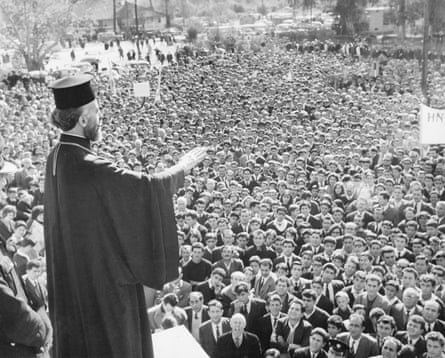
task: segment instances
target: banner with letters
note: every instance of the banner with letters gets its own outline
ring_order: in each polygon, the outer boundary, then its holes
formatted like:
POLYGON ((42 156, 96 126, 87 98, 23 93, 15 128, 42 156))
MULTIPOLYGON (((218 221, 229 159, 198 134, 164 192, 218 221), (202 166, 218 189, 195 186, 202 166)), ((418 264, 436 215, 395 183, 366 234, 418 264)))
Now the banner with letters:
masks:
POLYGON ((420 140, 421 144, 445 144, 445 109, 437 109, 431 108, 422 104, 420 112, 420 140))

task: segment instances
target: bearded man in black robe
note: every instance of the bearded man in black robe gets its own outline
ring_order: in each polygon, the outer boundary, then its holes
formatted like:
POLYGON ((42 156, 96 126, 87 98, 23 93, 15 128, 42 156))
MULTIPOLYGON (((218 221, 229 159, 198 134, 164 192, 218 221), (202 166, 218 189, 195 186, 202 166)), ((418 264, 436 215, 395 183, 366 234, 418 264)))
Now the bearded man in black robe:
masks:
POLYGON ((91 76, 81 75, 58 80, 51 85, 55 97, 56 107, 51 117, 53 124, 63 131, 59 142, 52 150, 47 160, 45 187, 45 237, 47 253, 49 302, 50 314, 54 327, 53 358, 150 358, 154 356, 143 289, 143 285, 158 289, 178 276, 178 246, 172 196, 183 184, 184 174, 201 161, 207 152, 204 148, 197 148, 186 154, 178 164, 155 176, 151 176, 122 169, 95 154, 91 149, 91 142, 99 140, 101 124, 99 107, 90 84, 91 76))

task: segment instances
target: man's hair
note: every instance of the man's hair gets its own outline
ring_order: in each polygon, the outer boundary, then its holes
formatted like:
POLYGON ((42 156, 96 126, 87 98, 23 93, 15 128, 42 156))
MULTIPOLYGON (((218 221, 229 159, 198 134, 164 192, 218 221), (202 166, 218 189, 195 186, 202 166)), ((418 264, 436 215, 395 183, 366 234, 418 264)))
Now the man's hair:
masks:
POLYGON ((84 106, 81 107, 65 109, 61 110, 62 109, 54 109, 51 115, 51 123, 55 126, 63 131, 67 131, 73 129, 77 123, 79 119, 85 112, 84 106))
POLYGON ((262 266, 268 266, 271 270, 273 266, 272 260, 269 258, 264 258, 260 260, 259 265, 262 266))
POLYGON ((234 290, 237 296, 244 292, 247 293, 249 293, 249 287, 248 283, 244 282, 239 282, 236 286, 234 290))
POLYGON ((178 299, 176 295, 177 294, 172 293, 168 293, 170 294, 166 294, 162 299, 162 302, 165 304, 169 304, 174 307, 175 306, 178 304, 178 299))
POLYGON ((226 276, 226 272, 223 268, 217 267, 213 269, 211 273, 212 277, 214 275, 218 275, 223 278, 226 276))
POLYGON ((378 324, 388 324, 392 327, 390 328, 394 330, 396 329, 396 324, 395 319, 391 316, 384 314, 384 315, 379 317, 377 321, 378 324))
POLYGON ((208 308, 212 307, 213 306, 218 308, 222 310, 223 308, 223 304, 219 301, 215 299, 214 299, 208 302, 208 308))
POLYGON ((315 301, 317 296, 316 297, 316 292, 312 289, 305 289, 302 293, 302 297, 309 298, 315 301))
POLYGON ((425 328, 426 321, 425 320, 422 316, 414 314, 415 315, 411 315, 408 319, 408 321, 411 321, 416 324, 419 324, 422 330, 426 329, 425 328))
POLYGON ((325 329, 324 329, 320 327, 315 327, 317 328, 312 329, 311 334, 311 336, 317 334, 321 336, 323 340, 323 342, 327 342, 329 336, 325 329))
POLYGON ((345 329, 344 328, 343 320, 341 316, 337 315, 333 315, 329 317, 327 321, 327 325, 331 324, 332 325, 341 330, 345 329))
POLYGON ((445 346, 445 339, 441 332, 433 331, 428 333, 427 333, 425 337, 425 341, 431 340, 434 341, 438 342, 442 348, 445 346))
POLYGON ((38 268, 38 270, 41 266, 39 261, 37 260, 32 260, 28 262, 26 266, 26 270, 29 271, 35 268, 38 268))
POLYGON ((402 270, 402 276, 405 273, 409 273, 413 274, 416 280, 417 280, 418 276, 418 273, 416 269, 412 267, 407 267, 402 270))
POLYGON ((282 304, 282 302, 280 296, 277 294, 272 294, 270 295, 269 295, 267 299, 267 303, 269 304, 274 301, 279 303, 282 304))

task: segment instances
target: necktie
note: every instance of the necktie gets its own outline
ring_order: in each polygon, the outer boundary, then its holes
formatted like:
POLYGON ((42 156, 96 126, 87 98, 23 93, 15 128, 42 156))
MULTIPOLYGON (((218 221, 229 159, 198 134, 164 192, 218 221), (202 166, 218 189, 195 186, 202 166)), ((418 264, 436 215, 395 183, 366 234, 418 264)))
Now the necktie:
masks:
POLYGON ((354 340, 353 339, 351 343, 350 350, 351 354, 355 355, 356 351, 355 353, 355 345, 356 341, 354 340))
POLYGON ((195 318, 194 316, 195 320, 198 320, 198 313, 195 312, 195 318))
POLYGON ((262 276, 259 281, 258 290, 259 291, 260 291, 262 287, 264 282, 264 278, 262 276))
POLYGON ((277 322, 277 318, 274 318, 273 327, 273 332, 276 328, 277 322))
POLYGON ((237 348, 239 348, 241 344, 241 340, 238 336, 236 339, 235 337, 235 344, 237 348))
POLYGON ((217 340, 220 336, 220 334, 219 325, 216 325, 216 332, 217 340))
POLYGON ((240 313, 244 314, 242 315, 247 315, 248 311, 247 313, 247 304, 244 304, 241 309, 241 312, 240 313))

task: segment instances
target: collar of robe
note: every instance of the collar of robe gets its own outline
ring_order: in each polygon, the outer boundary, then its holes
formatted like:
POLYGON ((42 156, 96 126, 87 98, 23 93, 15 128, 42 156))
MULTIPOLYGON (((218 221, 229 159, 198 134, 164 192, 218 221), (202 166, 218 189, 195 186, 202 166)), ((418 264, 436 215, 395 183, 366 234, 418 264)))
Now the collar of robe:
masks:
POLYGON ((63 133, 60 138, 59 142, 55 149, 55 152, 53 156, 53 176, 57 175, 56 174, 56 170, 58 154, 61 145, 68 145, 78 147, 87 151, 92 154, 94 154, 91 150, 90 140, 86 138, 78 136, 71 135, 64 133, 63 133))
POLYGON ((59 142, 62 144, 76 144, 88 150, 91 150, 91 144, 89 139, 83 137, 71 135, 70 134, 62 133, 59 142))

